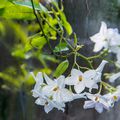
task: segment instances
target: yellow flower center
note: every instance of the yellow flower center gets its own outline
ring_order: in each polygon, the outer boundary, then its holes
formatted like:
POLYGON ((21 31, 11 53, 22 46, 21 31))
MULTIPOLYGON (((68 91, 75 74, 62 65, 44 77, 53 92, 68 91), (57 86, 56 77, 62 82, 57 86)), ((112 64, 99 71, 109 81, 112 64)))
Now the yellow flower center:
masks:
POLYGON ((115 101, 119 98, 117 96, 113 96, 113 98, 115 101))
POLYGON ((53 90, 53 91, 57 91, 59 89, 57 85, 53 90))
POLYGON ((99 102, 99 97, 97 97, 96 96, 95 101, 99 102))
POLYGON ((82 81, 83 79, 83 77, 81 76, 79 76, 79 81, 82 81))

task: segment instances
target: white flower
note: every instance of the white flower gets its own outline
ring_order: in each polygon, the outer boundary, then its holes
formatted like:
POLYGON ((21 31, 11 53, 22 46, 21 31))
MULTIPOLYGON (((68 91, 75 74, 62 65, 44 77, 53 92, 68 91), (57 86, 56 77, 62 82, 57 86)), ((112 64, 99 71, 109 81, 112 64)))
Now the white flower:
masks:
POLYGON ((116 81, 119 77, 120 79, 120 72, 117 73, 112 75, 109 79, 109 81, 113 83, 114 81, 115 83, 115 79, 116 81))
POLYGON ((81 71, 76 69, 72 69, 71 74, 71 76, 67 78, 66 77, 65 83, 68 85, 74 85, 74 90, 75 88, 76 93, 80 93, 86 88, 84 87, 90 88, 94 85, 94 81, 92 80, 84 79, 87 77, 86 74, 82 73, 81 71))
POLYGON ((64 80, 65 82, 65 77, 64 76, 60 76, 60 77, 54 80, 52 80, 45 74, 44 73, 44 77, 47 83, 47 84, 43 89, 45 95, 48 96, 52 96, 54 101, 59 102, 68 102, 73 100, 73 93, 67 89, 65 87, 64 80))
POLYGON ((84 109, 95 108, 97 112, 102 113, 104 108, 108 110, 109 110, 110 106, 106 99, 99 94, 88 94, 90 93, 86 94, 88 98, 89 99, 91 100, 85 101, 83 108, 84 106, 84 109))
POLYGON ((53 108, 57 108, 58 110, 62 110, 64 113, 64 109, 65 105, 63 102, 59 102, 53 101, 53 100, 52 96, 48 95, 50 96, 45 95, 46 91, 44 92, 43 88, 47 85, 44 83, 43 76, 41 72, 37 72, 39 73, 35 76, 33 72, 31 72, 32 75, 36 82, 36 83, 33 90, 32 89, 33 97, 37 98, 38 99, 34 102, 38 105, 44 106, 44 109, 46 113, 47 113, 53 109, 53 108))
POLYGON ((104 97, 109 101, 113 101, 110 103, 115 104, 113 103, 120 100, 120 86, 117 86, 116 89, 116 91, 112 93, 105 94, 104 97))
POLYGON ((96 88, 97 90, 98 86, 97 83, 101 81, 101 73, 103 69, 103 68, 107 62, 108 61, 104 61, 104 59, 102 62, 96 70, 89 70, 83 73, 79 70, 75 69, 72 69, 71 74, 71 76, 66 78, 65 81, 66 84, 69 85, 74 85, 74 90, 75 88, 76 93, 81 93, 85 88, 85 87, 90 89, 91 90, 92 88, 96 88))
POLYGON ((31 72, 31 73, 33 77, 36 82, 36 83, 32 91, 33 95, 33 97, 37 98, 38 97, 42 94, 41 93, 42 89, 41 91, 43 84, 44 86, 43 80, 43 76, 41 72, 37 72, 39 73, 35 76, 33 72, 31 72))
POLYGON ((110 52, 112 52, 116 53, 118 51, 120 43, 120 34, 118 33, 118 29, 113 29, 111 28, 107 29, 107 26, 105 22, 101 22, 101 27, 99 33, 96 34, 91 37, 90 36, 91 41, 93 41, 95 43, 94 50, 92 51, 96 52, 100 51, 102 48, 109 49, 110 52))
POLYGON ((56 102, 50 99, 43 97, 45 98, 40 97, 34 102, 38 105, 44 106, 44 109, 46 113, 50 112, 53 108, 57 108, 58 110, 62 110, 64 113, 64 110, 65 104, 61 102, 61 103, 56 102))
POLYGON ((94 36, 90 37, 91 41, 93 41, 95 43, 94 50, 92 51, 96 52, 100 51, 102 48, 107 46, 106 37, 107 39, 107 25, 103 22, 101 22, 101 27, 99 33, 95 34, 94 36))

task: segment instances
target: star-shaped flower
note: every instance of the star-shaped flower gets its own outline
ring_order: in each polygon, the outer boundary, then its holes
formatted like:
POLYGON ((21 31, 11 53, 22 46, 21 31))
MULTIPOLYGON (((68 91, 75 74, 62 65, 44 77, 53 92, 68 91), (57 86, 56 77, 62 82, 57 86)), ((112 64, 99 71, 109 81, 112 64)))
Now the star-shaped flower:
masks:
POLYGON ((36 98, 38 99, 34 102, 38 105, 44 106, 44 109, 46 113, 50 112, 53 108, 57 108, 58 110, 62 110, 64 113, 65 104, 62 102, 60 103, 52 100, 52 99, 45 97, 41 98, 43 97, 38 97, 40 98, 36 98))
POLYGON ((96 70, 89 70, 84 72, 84 73, 79 70, 75 69, 72 69, 71 74, 71 76, 66 78, 65 81, 66 84, 69 85, 74 85, 74 90, 75 88, 76 93, 81 93, 85 88, 89 88, 90 90, 94 88, 96 88, 97 90, 98 86, 97 83, 101 81, 101 77, 102 71, 104 67, 107 62, 108 61, 103 60, 101 64, 100 64, 96 70))
POLYGON ((84 109, 95 108, 97 112, 102 113, 104 108, 108 110, 110 109, 110 106, 106 99, 99 94, 92 94, 89 93, 85 95, 87 96, 89 100, 85 101, 84 105, 84 109))
POLYGON ((94 48, 94 50, 92 51, 96 52, 100 51, 102 48, 107 49, 109 49, 109 52, 114 52, 115 54, 118 50, 119 49, 120 49, 119 47, 120 43, 120 34, 118 33, 118 29, 114 29, 110 28, 108 30, 106 23, 105 22, 101 22, 101 27, 99 33, 96 34, 91 37, 90 36, 91 41, 93 41, 95 43, 94 48))
POLYGON ((43 81, 43 76, 41 72, 38 72, 36 76, 35 76, 33 72, 31 72, 32 75, 35 81, 36 82, 34 87, 32 91, 33 95, 33 97, 37 98, 38 97, 41 95, 42 90, 42 86, 44 86, 45 85, 43 81))
POLYGON ((45 95, 48 96, 52 96, 54 101, 59 102, 68 102, 73 100, 73 93, 67 89, 65 87, 64 80, 65 82, 65 77, 63 76, 58 77, 58 78, 53 80, 49 78, 45 73, 44 76, 44 77, 47 84, 43 89, 45 95))

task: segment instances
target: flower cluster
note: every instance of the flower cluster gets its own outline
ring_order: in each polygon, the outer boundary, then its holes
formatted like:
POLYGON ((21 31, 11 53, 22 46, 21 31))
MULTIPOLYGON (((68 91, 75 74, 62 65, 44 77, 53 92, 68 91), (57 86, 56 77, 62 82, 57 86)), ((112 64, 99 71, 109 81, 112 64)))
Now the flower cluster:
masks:
MULTIPOLYGON (((117 61, 115 62, 118 68, 119 66, 120 68, 120 35, 117 28, 107 28, 107 26, 105 22, 101 22, 101 25, 99 33, 96 34, 91 37, 90 36, 91 41, 93 41, 95 43, 93 51, 96 52, 98 52, 104 48, 104 50, 108 50, 110 53, 114 53, 116 55, 117 61)), ((120 71, 119 73, 113 74, 110 79, 110 82, 114 82, 116 79, 120 77, 120 71)))
POLYGON ((114 28, 107 28, 107 26, 105 22, 101 22, 101 27, 99 33, 96 34, 91 37, 90 36, 91 41, 93 41, 95 43, 94 50, 92 51, 96 52, 100 51, 102 48, 110 50, 108 51, 111 52, 112 52, 118 55, 120 52, 119 53, 120 49, 120 46, 119 48, 120 44, 120 35, 117 28, 113 29, 114 28))
POLYGON ((47 113, 53 109, 54 108, 56 108, 63 111, 65 110, 65 103, 70 102, 76 99, 85 99, 84 109, 93 108, 95 108, 100 114, 103 110, 103 108, 109 110, 112 106, 113 108, 114 103, 120 99, 120 87, 117 87, 117 89, 110 88, 112 91, 113 92, 103 95, 100 94, 101 90, 98 85, 101 84, 105 84, 101 79, 103 69, 107 61, 103 60, 101 64, 99 65, 97 69, 90 69, 84 72, 81 71, 75 68, 71 70, 71 74, 68 77, 64 78, 66 77, 62 75, 60 76, 56 79, 52 79, 50 78, 44 73, 39 72, 36 76, 32 73, 34 72, 31 73, 34 78, 36 82, 36 83, 33 90, 32 91, 33 95, 36 99, 35 103, 39 105, 45 106, 44 107, 44 109, 46 113, 47 113), (98 93, 94 94, 92 92, 93 89, 97 89, 98 91, 98 93))

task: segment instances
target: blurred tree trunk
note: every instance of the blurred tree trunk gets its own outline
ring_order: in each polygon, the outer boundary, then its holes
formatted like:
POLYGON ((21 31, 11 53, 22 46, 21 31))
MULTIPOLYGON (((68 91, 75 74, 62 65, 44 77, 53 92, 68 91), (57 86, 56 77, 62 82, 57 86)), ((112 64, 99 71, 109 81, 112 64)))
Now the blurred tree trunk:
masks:
POLYGON ((73 30, 76 32, 79 37, 83 39, 83 38, 87 38, 93 34, 97 32, 98 32, 101 22, 101 21, 105 21, 108 25, 109 26, 110 24, 110 27, 119 27, 119 14, 120 7, 119 9, 120 4, 119 0, 64 0, 65 12, 67 16, 68 20, 72 25, 73 26, 73 30))

